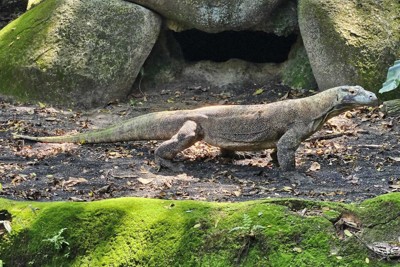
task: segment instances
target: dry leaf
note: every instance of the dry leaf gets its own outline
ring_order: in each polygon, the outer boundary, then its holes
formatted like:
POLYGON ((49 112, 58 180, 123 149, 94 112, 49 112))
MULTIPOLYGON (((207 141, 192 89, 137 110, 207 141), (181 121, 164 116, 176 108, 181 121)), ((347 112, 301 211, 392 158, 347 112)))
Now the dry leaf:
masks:
POLYGON ((52 156, 55 156, 61 153, 69 152, 77 149, 78 145, 71 143, 38 143, 33 146, 22 146, 24 147, 20 151, 15 153, 16 155, 28 158, 36 158, 41 159, 52 156))
POLYGON ((147 174, 148 172, 148 170, 147 170, 142 166, 141 165, 140 172, 142 174, 147 174))
POLYGON ((146 185, 152 183, 152 181, 155 179, 149 179, 141 178, 136 179, 142 184, 146 185))
POLYGON ((11 224, 11 222, 7 220, 2 220, 4 221, 0 221, 0 223, 2 223, 4 227, 7 231, 9 233, 11 233, 12 229, 11 224))
POLYGON ((84 178, 76 178, 70 177, 69 180, 65 181, 62 182, 62 186, 65 187, 71 187, 76 185, 80 183, 85 183, 89 181, 84 178))
POLYGON ((289 186, 284 186, 283 189, 283 191, 290 192, 294 189, 293 188, 289 186))
POLYGON ((87 200, 81 199, 83 198, 73 197, 73 196, 68 199, 75 202, 84 202, 87 200))
POLYGON ((388 158, 391 160, 395 161, 396 162, 400 162, 400 157, 393 157, 389 156, 388 158))
POLYGON ((313 162, 310 167, 310 168, 306 171, 311 172, 319 171, 321 168, 320 164, 317 162, 313 162))
POLYGON ((389 185, 389 188, 393 189, 398 190, 400 189, 400 184, 395 184, 393 185, 389 185))
POLYGON ((241 191, 237 190, 239 191, 233 191, 233 194, 237 197, 241 196, 241 191))

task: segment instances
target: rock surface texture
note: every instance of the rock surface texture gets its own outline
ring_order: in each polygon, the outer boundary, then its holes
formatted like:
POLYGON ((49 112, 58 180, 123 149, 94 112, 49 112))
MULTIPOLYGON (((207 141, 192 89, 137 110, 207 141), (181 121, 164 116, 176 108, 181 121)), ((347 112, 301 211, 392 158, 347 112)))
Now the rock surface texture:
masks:
POLYGON ((243 30, 253 28, 269 19, 277 7, 277 6, 286 1, 280 0, 217 0, 178 0, 174 1, 164 0, 128 0, 144 6, 159 13, 163 16, 178 23, 185 28, 195 28, 207 32, 219 32, 227 30, 243 30))
MULTIPOLYGON (((359 85, 376 93, 385 79, 387 69, 400 55, 400 1, 351 0, 347 1, 331 0, 217 0, 172 0, 113 0, 109 1, 93 0, 29 0, 28 11, 0 31, 0 95, 26 102, 39 101, 66 107, 87 108, 103 106, 111 101, 125 99, 131 94, 158 93, 168 87, 174 92, 185 86, 217 87, 223 90, 261 86, 268 83, 282 83, 296 89, 325 89, 342 85, 359 85), (228 51, 222 60, 218 56, 228 51), (269 54, 280 55, 279 60, 269 54), (234 44, 247 44, 240 47, 234 44)), ((0 0, 0 9, 6 4, 14 6, 17 0, 0 0)))
POLYGON ((299 5, 299 24, 301 32, 314 74, 320 89, 324 89, 344 84, 358 84, 369 90, 377 91, 385 79, 387 69, 395 59, 400 57, 400 2, 391 0, 375 1, 370 0, 364 1, 353 0, 349 1, 327 0, 300 0, 299 5))
POLYGON ((159 16, 147 9, 131 3, 115 0, 108 1, 90 0, 86 1, 78 0, 47 0, 29 11, 3 29, 0 33, 0 93, 4 95, 13 95, 22 100, 38 100, 66 106, 87 108, 100 105, 116 99, 125 98, 129 91, 141 67, 151 50, 158 36, 161 22, 159 16))

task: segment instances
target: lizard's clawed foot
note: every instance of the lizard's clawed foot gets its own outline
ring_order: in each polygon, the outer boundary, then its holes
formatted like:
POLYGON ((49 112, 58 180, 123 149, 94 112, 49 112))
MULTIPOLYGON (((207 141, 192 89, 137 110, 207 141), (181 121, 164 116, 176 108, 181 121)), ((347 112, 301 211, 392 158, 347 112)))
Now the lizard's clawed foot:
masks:
POLYGON ((179 172, 179 173, 183 172, 183 167, 185 166, 181 163, 177 163, 170 160, 159 157, 156 157, 155 161, 157 166, 157 171, 159 171, 162 169, 160 168, 165 168, 169 169, 174 172, 179 172))
POLYGON ((287 171, 285 172, 280 172, 279 174, 280 178, 286 179, 290 181, 290 183, 298 185, 314 184, 313 179, 303 174, 296 171, 287 171))

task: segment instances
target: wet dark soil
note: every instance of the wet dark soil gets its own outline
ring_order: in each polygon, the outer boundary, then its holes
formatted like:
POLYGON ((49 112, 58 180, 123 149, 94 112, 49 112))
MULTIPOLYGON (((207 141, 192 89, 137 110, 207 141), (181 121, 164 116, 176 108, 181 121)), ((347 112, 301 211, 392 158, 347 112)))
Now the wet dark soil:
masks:
POLYGON ((295 184, 287 175, 281 175, 277 166, 272 163, 269 150, 255 153, 240 153, 238 159, 226 159, 219 156, 219 149, 200 142, 180 154, 177 159, 183 163, 184 167, 182 174, 163 169, 159 171, 155 168, 153 155, 159 141, 87 145, 61 144, 44 144, 12 139, 12 133, 22 133, 32 135, 57 135, 99 128, 142 114, 157 111, 176 109, 187 109, 216 104, 254 104, 305 96, 277 83, 261 86, 251 86, 223 91, 203 86, 185 86, 169 88, 157 92, 139 92, 126 104, 111 103, 105 108, 84 112, 56 109, 39 103, 31 106, 0 102, 0 196, 13 199, 49 201, 58 200, 88 201, 107 198, 129 196, 169 199, 188 199, 218 201, 240 201, 272 197, 290 197, 347 202, 359 201, 389 192, 400 190, 399 118, 386 118, 377 108, 363 108, 345 113, 331 120, 319 131, 302 144, 296 155, 297 172, 289 175, 308 177, 308 183, 295 184))

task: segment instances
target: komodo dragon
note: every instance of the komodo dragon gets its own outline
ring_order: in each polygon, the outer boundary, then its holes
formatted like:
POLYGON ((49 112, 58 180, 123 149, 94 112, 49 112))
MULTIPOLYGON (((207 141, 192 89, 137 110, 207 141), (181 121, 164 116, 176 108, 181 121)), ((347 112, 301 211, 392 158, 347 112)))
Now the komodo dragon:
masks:
POLYGON ((295 167, 295 152, 301 142, 320 129, 327 120, 343 112, 358 106, 373 105, 377 104, 377 98, 374 93, 368 91, 359 86, 339 86, 308 97, 258 105, 232 105, 212 106, 189 110, 166 111, 151 113, 133 118, 109 128, 73 135, 42 137, 35 137, 15 134, 14 138, 19 138, 43 142, 100 143, 139 140, 166 140, 155 151, 156 164, 176 170, 176 165, 172 163, 172 159, 181 151, 191 146, 197 141, 202 140, 214 146, 220 147, 222 152, 246 151, 254 151, 275 148, 278 162, 282 171, 293 171, 295 167))

